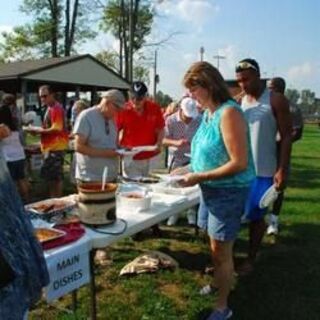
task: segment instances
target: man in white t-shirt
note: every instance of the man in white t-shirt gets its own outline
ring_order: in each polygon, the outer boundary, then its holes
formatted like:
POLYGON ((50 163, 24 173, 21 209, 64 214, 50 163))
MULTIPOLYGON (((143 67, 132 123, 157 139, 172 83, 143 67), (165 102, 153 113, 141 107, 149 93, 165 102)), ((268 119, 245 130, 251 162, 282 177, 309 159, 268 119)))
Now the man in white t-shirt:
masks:
POLYGON ((98 105, 83 111, 77 118, 73 131, 75 138, 76 164, 76 179, 82 181, 101 181, 104 167, 108 166, 108 181, 112 181, 117 178, 118 170, 118 165, 117 140, 117 133, 114 121, 114 117, 123 106, 125 102, 125 98, 121 92, 117 90, 109 90, 102 96, 102 100, 98 105))

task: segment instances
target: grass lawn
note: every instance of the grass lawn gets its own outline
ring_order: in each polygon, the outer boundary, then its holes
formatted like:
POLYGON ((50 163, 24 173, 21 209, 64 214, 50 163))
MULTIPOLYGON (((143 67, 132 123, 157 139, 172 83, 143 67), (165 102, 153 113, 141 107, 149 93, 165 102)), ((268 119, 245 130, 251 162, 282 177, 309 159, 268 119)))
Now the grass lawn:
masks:
MULTIPOLYGON (((320 131, 317 126, 308 125, 305 129, 303 140, 294 144, 292 160, 292 171, 281 218, 281 233, 277 240, 266 237, 254 272, 246 277, 237 279, 230 300, 235 320, 292 320, 290 319, 316 320, 320 319, 320 186, 320 131)), ((112 261, 109 267, 97 267, 98 303, 98 319, 127 320, 150 320, 199 319, 202 311, 211 309, 215 300, 215 295, 202 297, 198 295, 199 288, 210 281, 210 276, 203 274, 203 269, 209 261, 208 247, 203 238, 195 235, 193 230, 186 226, 184 220, 176 227, 161 226, 164 236, 160 239, 155 239, 148 235, 143 242, 135 242, 127 238, 108 250, 112 261), (150 249, 160 250, 179 260, 180 268, 174 271, 162 271, 155 274, 148 274, 124 278, 118 278, 120 269, 139 254, 150 249)), ((79 290, 79 306, 76 316, 59 311, 43 302, 39 303, 37 309, 31 313, 31 319, 87 319, 89 315, 89 289, 85 287, 79 290)), ((246 226, 244 227, 235 248, 236 257, 242 257, 245 252, 247 236, 246 226)), ((72 299, 68 296, 56 302, 59 307, 68 307, 72 299)))

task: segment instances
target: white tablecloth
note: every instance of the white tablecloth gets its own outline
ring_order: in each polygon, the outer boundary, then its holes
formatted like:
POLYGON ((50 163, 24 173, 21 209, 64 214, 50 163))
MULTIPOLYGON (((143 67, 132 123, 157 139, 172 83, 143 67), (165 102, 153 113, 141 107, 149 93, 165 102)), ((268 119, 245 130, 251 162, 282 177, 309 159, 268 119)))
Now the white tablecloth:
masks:
MULTIPOLYGON (((66 294, 88 282, 88 278, 83 276, 79 278, 79 272, 75 275, 75 268, 79 262, 76 258, 75 250, 78 248, 80 252, 85 253, 89 257, 90 250, 106 247, 126 237, 133 235, 158 223, 195 205, 199 203, 199 189, 195 192, 187 195, 174 195, 154 193, 151 207, 148 211, 138 212, 130 212, 130 210, 117 212, 117 217, 125 220, 127 224, 127 228, 125 232, 119 235, 102 234, 91 228, 86 228, 86 233, 82 238, 75 242, 58 248, 45 251, 45 257, 49 270, 51 281, 49 289, 53 290, 53 281, 58 287, 59 275, 57 277, 57 268, 61 275, 61 286, 67 281, 71 282, 69 286, 64 286, 63 294, 66 294)), ((117 232, 122 230, 124 225, 121 220, 117 220, 117 222, 109 226, 98 228, 103 232, 117 232)), ((48 301, 57 295, 49 293, 48 301)), ((81 261, 88 259, 82 256, 81 261)))

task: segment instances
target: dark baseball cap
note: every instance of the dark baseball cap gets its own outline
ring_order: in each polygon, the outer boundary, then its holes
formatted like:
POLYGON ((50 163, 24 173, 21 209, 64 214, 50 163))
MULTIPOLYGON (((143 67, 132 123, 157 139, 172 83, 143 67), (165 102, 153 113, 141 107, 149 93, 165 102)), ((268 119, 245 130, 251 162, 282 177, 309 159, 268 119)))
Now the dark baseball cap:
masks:
POLYGON ((146 96, 148 92, 148 89, 144 82, 139 81, 135 81, 137 82, 133 82, 132 86, 131 91, 132 96, 136 98, 142 98, 146 96))

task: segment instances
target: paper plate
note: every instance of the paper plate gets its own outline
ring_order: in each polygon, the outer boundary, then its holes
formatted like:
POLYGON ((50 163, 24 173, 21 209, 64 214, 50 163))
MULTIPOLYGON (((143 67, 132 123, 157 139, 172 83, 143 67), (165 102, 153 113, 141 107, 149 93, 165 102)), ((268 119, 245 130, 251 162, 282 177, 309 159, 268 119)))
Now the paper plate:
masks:
POLYGON ((133 156, 140 152, 141 151, 134 150, 118 149, 117 148, 116 152, 123 156, 133 156))
POLYGON ((156 145, 148 145, 144 146, 137 146, 132 148, 132 151, 136 151, 140 152, 147 151, 154 151, 159 147, 156 145))
POLYGON ((162 180, 166 181, 167 183, 171 183, 178 182, 184 180, 184 176, 182 175, 167 175, 163 177, 162 176, 162 180))
POLYGON ((272 185, 272 186, 268 188, 262 196, 259 202, 259 207, 262 209, 266 208, 276 201, 277 198, 279 194, 280 193, 276 190, 275 185, 272 185))

